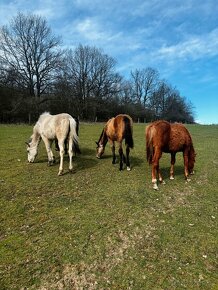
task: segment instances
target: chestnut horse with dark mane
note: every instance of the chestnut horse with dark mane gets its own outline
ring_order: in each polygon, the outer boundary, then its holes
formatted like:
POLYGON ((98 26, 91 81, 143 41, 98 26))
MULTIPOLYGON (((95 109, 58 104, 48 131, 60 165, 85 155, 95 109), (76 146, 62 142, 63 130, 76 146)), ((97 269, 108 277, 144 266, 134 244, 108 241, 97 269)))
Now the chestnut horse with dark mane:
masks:
POLYGON ((184 173, 186 181, 190 181, 189 177, 188 179, 189 174, 193 174, 194 165, 196 156, 191 136, 189 132, 183 124, 177 123, 171 124, 168 122, 163 120, 159 120, 152 123, 146 127, 146 142, 147 160, 152 166, 152 178, 153 188, 157 190, 158 189, 157 182, 157 176, 158 174, 159 181, 164 183, 159 167, 159 159, 161 158, 162 152, 171 154, 170 179, 174 179, 174 171, 175 157, 177 152, 183 152, 184 164, 184 173))
POLYGON ((127 169, 129 172, 130 170, 130 165, 129 156, 130 148, 133 148, 133 135, 132 137, 133 129, 133 122, 130 116, 124 114, 120 114, 115 117, 111 118, 106 124, 102 132, 98 141, 97 143, 96 141, 97 147, 97 152, 96 156, 97 158, 101 158, 102 154, 104 153, 105 147, 108 141, 109 141, 112 151, 113 157, 112 164, 115 164, 116 159, 115 152, 115 141, 117 142, 119 147, 120 165, 120 170, 124 169, 123 168, 123 162, 126 163, 127 169), (123 153, 122 144, 123 139, 125 139, 126 151, 126 158, 123 153))

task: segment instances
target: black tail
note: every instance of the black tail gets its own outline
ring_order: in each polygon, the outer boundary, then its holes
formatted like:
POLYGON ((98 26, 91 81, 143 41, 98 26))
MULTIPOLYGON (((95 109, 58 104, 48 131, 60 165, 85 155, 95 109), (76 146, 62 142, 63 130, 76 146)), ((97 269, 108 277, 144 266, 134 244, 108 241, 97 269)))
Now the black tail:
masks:
MULTIPOLYGON (((75 154, 78 153, 76 154, 81 154, 81 149, 80 151, 79 145, 77 141, 74 141, 73 144, 75 154)), ((74 118, 76 122, 76 131, 78 137, 79 135, 79 117, 74 117, 74 118)))
POLYGON ((132 134, 133 132, 131 120, 127 117, 126 116, 124 117, 125 127, 124 135, 125 139, 125 144, 126 144, 131 148, 135 147, 134 146, 133 138, 132 134))

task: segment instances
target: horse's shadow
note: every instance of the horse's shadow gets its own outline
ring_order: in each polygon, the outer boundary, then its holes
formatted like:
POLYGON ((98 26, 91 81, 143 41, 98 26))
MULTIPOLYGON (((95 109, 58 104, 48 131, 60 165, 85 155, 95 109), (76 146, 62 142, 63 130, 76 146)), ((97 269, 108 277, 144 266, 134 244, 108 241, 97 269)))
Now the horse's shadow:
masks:
MULTIPOLYGON (((131 155, 129 156, 130 162, 131 169, 132 168, 137 167, 141 167, 139 166, 144 162, 143 158, 139 158, 131 155)), ((102 160, 107 159, 111 159, 111 163, 112 161, 112 154, 105 154, 107 155, 103 155, 101 158, 102 160)), ((116 159, 115 164, 118 164, 120 162, 120 158, 119 154, 116 154, 116 159)), ((124 163, 125 165, 125 162, 124 163)))
MULTIPOLYGON (((95 156, 96 152, 94 149, 86 148, 81 148, 81 154, 76 154, 76 156, 73 156, 73 165, 79 170, 81 170, 93 167, 96 165, 97 161, 96 157, 95 156)), ((60 158, 59 154, 54 152, 55 154, 55 162, 50 166, 56 166, 58 167, 60 163, 60 158)), ((43 156, 38 159, 37 159, 36 163, 48 163, 48 159, 47 156, 43 156)), ((69 159, 68 154, 65 154, 64 157, 64 163, 70 162, 69 161, 69 159)), ((64 167, 66 166, 65 164, 64 167)))
MULTIPOLYGON (((92 149, 85 147, 84 148, 80 148, 81 150, 81 154, 76 154, 76 156, 73 156, 73 162, 76 171, 85 169, 95 167, 99 161, 96 157, 96 150, 91 148, 92 149)), ((143 158, 141 158, 134 156, 130 155, 130 164, 132 168, 136 167, 140 167, 140 165, 144 162, 143 158)), ((102 160, 111 159, 111 163, 112 161, 112 156, 113 155, 108 152, 101 157, 102 160)), ((48 161, 47 156, 43 156, 36 161, 38 163, 48 163, 48 161)), ((55 156, 55 163, 50 166, 59 166, 60 160, 58 153, 56 153, 55 156)), ((66 164, 69 160, 69 158, 67 154, 66 153, 64 156, 64 161, 66 164)), ((120 159, 119 154, 116 154, 116 164, 118 164, 120 159)))
MULTIPOLYGON (((184 176, 184 166, 180 165, 175 165, 174 168, 174 173, 175 177, 178 176, 184 176)), ((165 179, 169 178, 170 174, 170 166, 164 166, 166 167, 161 167, 160 170, 163 177, 165 179)))
POLYGON ((133 156, 130 156, 131 167, 133 168, 134 167, 140 167, 141 164, 145 162, 145 159, 133 156))
POLYGON ((74 156, 73 161, 75 161, 76 165, 76 168, 79 170, 83 170, 85 169, 94 167, 97 163, 96 155, 96 151, 94 149, 86 148, 81 148, 81 154, 74 156))

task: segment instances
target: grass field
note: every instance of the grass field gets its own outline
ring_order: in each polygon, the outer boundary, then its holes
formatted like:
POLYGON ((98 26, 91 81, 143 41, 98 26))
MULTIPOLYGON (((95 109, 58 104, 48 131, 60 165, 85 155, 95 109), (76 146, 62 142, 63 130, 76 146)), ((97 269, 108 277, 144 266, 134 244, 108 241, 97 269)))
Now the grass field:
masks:
POLYGON ((152 190, 150 167, 146 164, 144 132, 145 124, 134 124, 134 137, 135 147, 130 154, 132 170, 120 172, 118 164, 112 165, 111 153, 108 144, 103 158, 99 161, 95 156, 95 144, 102 130, 102 124, 80 124, 80 144, 82 155, 74 157, 74 174, 68 173, 68 160, 66 156, 64 164, 65 175, 57 177, 59 162, 48 168, 44 144, 40 144, 38 155, 35 164, 28 164, 25 144, 32 132, 32 127, 25 125, 0 125, 0 279, 0 289, 150 289, 218 289, 218 138, 218 126, 189 125, 197 155, 196 159, 195 174, 189 184, 184 182, 182 154, 178 154, 175 169, 175 181, 169 180, 170 155, 164 154, 160 164, 167 185, 160 185, 160 191, 152 190))

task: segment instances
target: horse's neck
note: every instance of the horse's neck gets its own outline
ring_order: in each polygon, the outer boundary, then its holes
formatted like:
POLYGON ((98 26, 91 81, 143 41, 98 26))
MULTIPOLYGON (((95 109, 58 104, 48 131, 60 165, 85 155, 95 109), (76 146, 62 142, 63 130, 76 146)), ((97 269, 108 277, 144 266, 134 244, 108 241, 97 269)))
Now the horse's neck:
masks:
POLYGON ((38 129, 38 126, 36 125, 33 130, 33 132, 32 137, 31 135, 32 140, 31 142, 33 146, 38 146, 41 140, 41 136, 38 129))
POLYGON ((104 146, 105 147, 107 143, 108 140, 106 132, 106 129, 104 129, 102 133, 101 139, 100 140, 100 144, 104 146))

